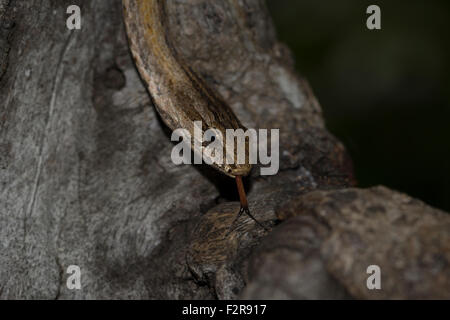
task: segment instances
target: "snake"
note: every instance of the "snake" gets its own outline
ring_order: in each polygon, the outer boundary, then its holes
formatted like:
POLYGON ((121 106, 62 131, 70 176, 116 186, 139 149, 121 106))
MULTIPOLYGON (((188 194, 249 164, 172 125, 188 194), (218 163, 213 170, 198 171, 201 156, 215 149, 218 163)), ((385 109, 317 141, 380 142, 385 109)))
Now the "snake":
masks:
MULTIPOLYGON (((205 81, 195 72, 178 53, 170 38, 167 19, 166 0, 122 0, 124 21, 130 50, 137 69, 151 96, 155 107, 162 120, 171 130, 184 129, 190 134, 192 151, 202 155, 206 145, 201 141, 196 141, 195 123, 201 121, 201 138, 208 129, 217 130, 225 137, 227 129, 246 129, 231 108, 216 90, 207 85, 205 81)), ((223 161, 218 163, 214 161, 210 164, 213 168, 230 177, 235 178, 241 206, 240 210, 235 220, 244 212, 259 225, 266 229, 250 213, 243 183, 242 178, 250 173, 252 166, 249 162, 249 157, 245 157, 244 163, 237 163, 237 148, 228 149, 227 144, 223 144, 224 156, 231 155, 234 162, 223 161)), ((248 156, 249 145, 246 140, 245 151, 248 156)))

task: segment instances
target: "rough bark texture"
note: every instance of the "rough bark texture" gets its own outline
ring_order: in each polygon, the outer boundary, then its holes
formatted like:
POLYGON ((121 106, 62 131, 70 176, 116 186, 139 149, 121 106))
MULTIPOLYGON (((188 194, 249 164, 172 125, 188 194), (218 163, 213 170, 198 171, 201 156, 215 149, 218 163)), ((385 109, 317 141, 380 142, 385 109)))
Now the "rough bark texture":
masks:
POLYGON ((227 1, 170 1, 168 5, 171 36, 177 49, 197 73, 220 92, 247 128, 280 128, 281 170, 276 176, 260 177, 257 168, 247 182, 251 212, 273 229, 269 234, 245 217, 241 218, 233 231, 227 234, 229 225, 239 208, 233 181, 204 166, 175 166, 170 159, 172 144, 133 65, 123 27, 120 0, 78 1, 82 10, 82 30, 70 32, 66 27, 66 9, 72 1, 0 0, 0 297, 57 299, 90 298, 385 298, 450 297, 449 216, 408 197, 384 188, 339 190, 354 185, 350 160, 342 144, 326 131, 319 106, 306 82, 293 73, 292 60, 287 49, 277 41, 272 24, 262 1, 236 0, 234 6, 227 1), (383 271, 382 291, 369 291, 366 287, 366 267, 377 263, 383 271), (68 290, 66 268, 74 263, 82 269, 82 290, 68 290))
POLYGON ((287 202, 276 211, 278 218, 284 222, 263 240, 250 259, 248 273, 251 280, 243 295, 247 298, 322 298, 345 297, 343 289, 352 297, 372 299, 376 298, 389 299, 448 299, 450 282, 449 272, 450 258, 450 216, 446 213, 427 206, 423 203, 408 196, 382 187, 376 187, 365 190, 351 188, 342 190, 314 191, 287 202), (376 265, 380 267, 382 276, 382 290, 368 290, 366 284, 368 276, 366 270, 369 265, 376 265), (339 282, 338 288, 333 278, 339 282))

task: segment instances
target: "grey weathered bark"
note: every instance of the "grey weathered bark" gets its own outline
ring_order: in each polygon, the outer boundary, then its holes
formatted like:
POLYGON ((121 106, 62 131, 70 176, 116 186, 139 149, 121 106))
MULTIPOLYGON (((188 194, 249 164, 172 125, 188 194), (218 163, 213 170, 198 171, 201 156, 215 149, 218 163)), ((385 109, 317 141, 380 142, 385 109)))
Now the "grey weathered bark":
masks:
POLYGON ((320 107, 305 81, 294 73, 289 51, 277 41, 272 24, 262 1, 168 1, 170 31, 178 51, 207 82, 219 91, 247 127, 280 129, 281 170, 276 176, 260 177, 257 169, 248 181, 250 206, 257 217, 273 226, 268 235, 244 216, 234 231, 226 236, 229 224, 239 208, 233 181, 202 166, 175 166, 170 159, 171 143, 166 129, 159 120, 131 59, 123 27, 120 1, 78 1, 82 10, 82 30, 67 31, 65 11, 72 1, 0 0, 0 297, 60 299, 81 298, 371 298, 449 298, 450 253, 449 216, 418 201, 384 188, 339 190, 353 185, 351 162, 342 145, 325 129, 320 107), (377 263, 383 271, 382 291, 366 290, 366 266, 377 263), (66 288, 66 268, 74 263, 82 269, 82 290, 72 290, 66 288))

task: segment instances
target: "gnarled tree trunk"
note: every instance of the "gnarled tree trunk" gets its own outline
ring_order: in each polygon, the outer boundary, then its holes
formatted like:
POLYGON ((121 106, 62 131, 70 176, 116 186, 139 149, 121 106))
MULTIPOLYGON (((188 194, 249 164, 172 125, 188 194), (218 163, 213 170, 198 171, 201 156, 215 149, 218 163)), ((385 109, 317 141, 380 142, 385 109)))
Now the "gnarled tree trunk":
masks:
POLYGON ((82 29, 70 31, 66 27, 66 9, 73 1, 0 0, 0 297, 59 299, 84 298, 349 298, 450 298, 450 217, 402 194, 380 187, 367 190, 345 189, 354 185, 350 160, 343 146, 325 128, 320 107, 306 81, 294 73, 289 50, 278 42, 263 0, 220 1, 167 1, 171 37, 178 52, 207 83, 219 91, 247 128, 280 128, 280 172, 274 176, 259 176, 256 169, 246 182, 253 214, 273 227, 268 233, 243 216, 232 233, 227 234, 229 225, 239 208, 233 181, 203 166, 175 166, 170 159, 172 145, 167 130, 159 119, 131 58, 124 30, 120 0, 78 1, 82 14, 82 29), (382 290, 367 290, 366 285, 366 267, 375 264, 382 269, 382 290), (71 290, 66 287, 67 269, 71 264, 81 267, 81 290, 71 290))

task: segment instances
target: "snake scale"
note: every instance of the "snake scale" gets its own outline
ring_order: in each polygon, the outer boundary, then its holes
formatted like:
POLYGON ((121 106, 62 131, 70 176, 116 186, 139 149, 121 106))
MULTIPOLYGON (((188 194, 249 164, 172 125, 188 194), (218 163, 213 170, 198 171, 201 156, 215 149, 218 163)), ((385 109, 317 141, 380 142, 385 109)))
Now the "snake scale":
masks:
MULTIPOLYGON (((129 41, 129 46, 137 68, 153 99, 155 107, 165 124, 172 130, 180 128, 186 129, 192 138, 191 143, 193 151, 198 154, 202 154, 204 146, 203 142, 195 143, 194 124, 197 120, 202 122, 201 132, 202 136, 207 129, 219 130, 225 138, 227 129, 246 129, 241 123, 228 104, 193 71, 179 55, 172 44, 168 33, 165 0, 123 0, 123 13, 129 41)), ((229 151, 225 142, 223 146, 225 158, 229 152, 235 161, 229 164, 225 161, 211 164, 214 168, 227 175, 236 179, 237 186, 241 204, 241 209, 236 219, 244 212, 259 224, 254 217, 250 214, 242 180, 242 176, 248 175, 252 167, 247 158, 243 164, 237 163, 236 147, 229 151)), ((248 141, 245 146, 248 155, 248 141)))

